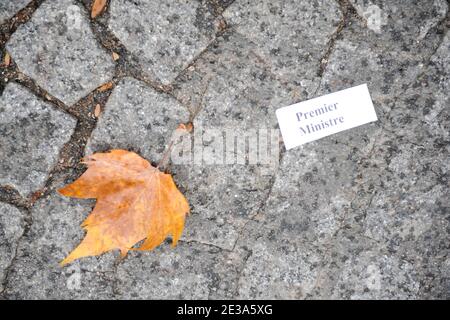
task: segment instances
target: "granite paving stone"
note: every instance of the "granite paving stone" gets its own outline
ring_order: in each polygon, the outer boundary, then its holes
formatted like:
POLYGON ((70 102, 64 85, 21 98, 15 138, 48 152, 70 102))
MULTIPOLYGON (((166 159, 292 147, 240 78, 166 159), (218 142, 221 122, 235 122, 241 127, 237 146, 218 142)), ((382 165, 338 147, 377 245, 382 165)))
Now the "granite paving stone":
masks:
POLYGON ((0 146, 0 155, 2 160, 0 166, 0 185, 8 185, 17 189, 23 196, 27 196, 43 187, 48 177, 49 173, 58 161, 59 152, 65 143, 70 139, 77 121, 69 115, 42 101, 27 89, 15 83, 9 83, 2 94, 0 102, 0 131, 1 135, 0 146))
POLYGON ((15 257, 19 239, 20 239, 24 231, 25 222, 23 213, 19 209, 5 203, 0 203, 0 291, 4 291, 3 283, 8 269, 13 261, 14 257, 15 257))
POLYGON ((117 275, 118 279, 119 297, 123 299, 203 299, 214 298, 219 299, 234 298, 236 289, 235 285, 239 271, 242 266, 244 252, 229 253, 220 249, 197 243, 185 243, 181 242, 175 249, 171 249, 166 243, 153 252, 131 253, 130 258, 118 267, 117 275), (144 275, 141 270, 146 270, 144 275))
POLYGON ((115 1, 111 2, 109 28, 125 46, 129 50, 137 57, 146 73, 165 84, 169 84, 195 57, 202 52, 215 37, 218 21, 207 9, 205 2, 193 0, 178 0, 174 1, 166 0, 129 0, 125 1, 115 1))
MULTIPOLYGON (((405 1, 359 0, 261 0, 175 0, 111 0, 101 18, 89 19, 89 1, 40 1, 28 21, 17 21, 17 31, 0 28, 0 39, 11 39, 5 44, 15 63, 0 71, 0 299, 426 299, 450 299, 450 226, 450 99, 450 61, 449 4, 446 0, 405 1), (57 188, 76 179, 83 167, 67 163, 44 195, 33 193, 44 186, 63 146, 73 135, 69 148, 63 149, 69 158, 117 148, 135 151, 155 165, 161 162, 189 202, 191 211, 178 247, 171 248, 169 238, 152 252, 133 251, 121 261, 115 251, 100 256, 80 259, 63 268, 57 264, 79 243, 85 233, 80 225, 94 206, 95 200, 68 199, 57 194, 57 188), (379 120, 286 151, 278 131, 275 109, 366 82, 379 120), (16 82, 17 69, 69 106, 114 76, 114 89, 91 96, 85 109, 101 104, 101 112, 93 114, 80 109, 81 120, 75 132, 76 119, 40 99, 41 93, 29 80, 26 88, 16 82), (268 140, 273 152, 268 159, 255 159, 253 152, 268 140), (175 138, 176 127, 192 122, 193 130, 175 138), (118 51, 122 58, 115 62, 99 43, 118 51), (170 145, 172 149, 168 159, 164 158, 170 145)), ((14 15, 28 1, 0 2, 0 21, 14 15)))
POLYGON ((71 0, 63 0, 59 1, 46 1, 39 7, 28 22, 18 28, 6 45, 8 50, 21 71, 35 80, 37 84, 68 105, 72 105, 97 87, 111 79, 114 71, 114 66, 112 58, 96 41, 89 25, 88 17, 81 7, 71 0))
POLYGON ((30 0, 13 0, 15 1, 7 0, 1 0, 0 3, 0 24, 4 23, 5 21, 15 15, 20 9, 24 8, 27 4, 31 2, 30 0))
POLYGON ((173 97, 164 93, 159 93, 144 83, 132 78, 124 78, 115 88, 108 100, 104 111, 100 116, 97 126, 93 132, 87 146, 87 154, 114 149, 122 149, 133 150, 154 163, 158 163, 162 158, 167 146, 170 142, 173 131, 181 124, 189 121, 189 111, 173 97))
POLYGON ((378 7, 385 17, 377 20, 382 26, 379 32, 363 25, 355 17, 350 17, 348 27, 343 30, 328 60, 326 71, 322 79, 318 95, 344 89, 358 84, 367 83, 373 100, 382 105, 408 88, 417 76, 423 73, 431 57, 438 47, 442 39, 442 31, 437 30, 442 20, 446 17, 448 10, 448 4, 444 1, 436 1, 430 0, 420 6, 411 6, 409 2, 403 1, 378 7))
POLYGON ((321 60, 328 48, 331 37, 336 32, 343 16, 337 1, 320 0, 316 1, 305 1, 299 2, 294 0, 282 1, 284 0, 272 1, 268 0, 255 2, 253 1, 237 0, 225 10, 223 14, 229 26, 256 44, 255 52, 271 67, 272 71, 285 82, 300 86, 302 91, 312 94, 316 87, 321 60))
POLYGON ((420 298, 418 294, 420 286, 419 277, 412 263, 401 259, 395 255, 380 252, 375 249, 355 254, 350 255, 348 260, 344 264, 340 275, 336 282, 331 298, 338 299, 416 299, 420 298))
POLYGON ((251 253, 242 271, 238 284, 238 293, 236 298, 243 299, 302 299, 307 298, 309 293, 314 287, 318 275, 322 252, 306 244, 299 247, 297 242, 283 241, 276 241, 270 233, 266 231, 266 236, 259 238, 257 242, 249 244, 251 248, 251 253))
POLYGON ((24 235, 17 251, 17 261, 10 270, 5 296, 9 299, 105 299, 113 297, 114 269, 114 253, 106 254, 98 258, 90 257, 74 263, 69 266, 63 268, 58 264, 82 239, 84 232, 80 226, 82 222, 92 208, 93 204, 92 200, 68 199, 54 192, 47 197, 41 199, 34 206, 31 212, 33 223, 30 230, 24 235))

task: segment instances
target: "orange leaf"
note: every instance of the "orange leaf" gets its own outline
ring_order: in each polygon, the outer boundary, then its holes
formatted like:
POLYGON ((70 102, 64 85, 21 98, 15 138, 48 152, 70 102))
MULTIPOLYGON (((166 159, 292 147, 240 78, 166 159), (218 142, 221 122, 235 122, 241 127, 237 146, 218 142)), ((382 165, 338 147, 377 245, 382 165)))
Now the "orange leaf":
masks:
POLYGON ((184 227, 185 217, 189 212, 189 205, 186 199, 176 187, 171 175, 163 173, 137 154, 123 150, 113 150, 108 153, 95 153, 84 160, 88 167, 87 171, 76 181, 59 190, 61 195, 79 198, 96 198, 97 202, 92 212, 82 224, 87 233, 85 237, 76 249, 69 254, 60 264, 65 265, 76 259, 87 256, 99 255, 110 250, 119 249, 123 257, 137 243, 145 239, 141 246, 135 250, 151 250, 158 246, 170 235, 172 239, 172 246, 176 245, 182 233, 184 227))
POLYGON ((92 6, 91 14, 91 18, 93 19, 97 17, 104 9, 107 3, 107 0, 95 0, 92 6))

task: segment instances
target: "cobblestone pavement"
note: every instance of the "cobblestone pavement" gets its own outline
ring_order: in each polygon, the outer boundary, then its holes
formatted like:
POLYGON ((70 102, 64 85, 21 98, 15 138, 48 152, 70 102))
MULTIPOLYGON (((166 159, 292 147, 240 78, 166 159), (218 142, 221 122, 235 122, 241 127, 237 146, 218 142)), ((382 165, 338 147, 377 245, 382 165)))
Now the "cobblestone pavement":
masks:
POLYGON ((94 20, 90 18, 91 0, 0 0, 0 46, 2 61, 8 51, 11 61, 0 66, 0 299, 192 298, 377 299, 450 299, 450 187, 450 34, 449 2, 442 0, 410 1, 354 0, 153 0, 110 0, 106 11, 94 20), (280 164, 275 170, 264 172, 259 166, 190 164, 168 166, 182 192, 187 196, 192 208, 182 240, 174 250, 165 243, 153 252, 134 252, 121 262, 116 252, 80 260, 62 269, 58 264, 84 236, 80 225, 95 203, 62 197, 54 190, 75 179, 86 169, 78 163, 85 154, 119 147, 135 151, 157 164, 175 128, 182 123, 230 129, 242 135, 249 128, 277 128, 274 109, 367 82, 380 121, 313 142, 286 152, 281 145, 280 164))

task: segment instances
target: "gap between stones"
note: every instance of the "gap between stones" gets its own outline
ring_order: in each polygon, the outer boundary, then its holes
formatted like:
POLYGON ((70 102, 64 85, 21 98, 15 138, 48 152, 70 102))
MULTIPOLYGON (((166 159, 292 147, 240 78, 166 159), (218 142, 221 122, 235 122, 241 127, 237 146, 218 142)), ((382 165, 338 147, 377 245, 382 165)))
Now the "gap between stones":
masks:
POLYGON ((5 293, 6 293, 9 280, 9 276, 12 269, 17 259, 17 257, 19 250, 19 246, 22 240, 26 235, 29 231, 32 225, 32 222, 33 218, 29 209, 22 208, 18 208, 20 211, 24 213, 24 221, 25 223, 23 231, 19 238, 17 239, 14 254, 9 265, 5 268, 4 275, 4 277, 2 281, 2 289, 0 292, 0 298, 2 298, 5 293))
POLYGON ((337 41, 341 35, 343 30, 348 24, 350 16, 352 15, 356 17, 359 17, 355 9, 349 2, 349 0, 335 0, 338 2, 342 16, 341 20, 338 25, 336 30, 332 35, 328 43, 327 48, 324 54, 320 60, 320 63, 318 73, 318 77, 322 77, 326 69, 330 57, 337 41))
POLYGON ((19 26, 25 23, 30 19, 32 15, 39 7, 45 0, 32 0, 29 4, 22 9, 12 17, 4 22, 0 27, 0 45, 2 53, 4 53, 4 47, 6 43, 9 39, 12 34, 16 31, 19 26))

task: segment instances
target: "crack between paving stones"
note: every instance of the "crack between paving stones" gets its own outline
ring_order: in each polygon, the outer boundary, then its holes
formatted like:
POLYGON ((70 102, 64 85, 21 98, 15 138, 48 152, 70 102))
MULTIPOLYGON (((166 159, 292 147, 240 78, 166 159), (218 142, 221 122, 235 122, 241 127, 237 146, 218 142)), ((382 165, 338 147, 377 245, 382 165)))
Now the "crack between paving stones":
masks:
MULTIPOLYGON (((224 34, 229 30, 230 30, 230 28, 227 23, 225 27, 225 28, 215 33, 214 38, 207 44, 205 48, 198 53, 194 58, 192 58, 178 74, 171 83, 171 85, 179 80, 180 77, 187 72, 190 67, 194 66, 199 59, 211 49, 211 47, 212 47, 218 43, 218 38, 224 34)), ((222 16, 222 20, 225 21, 225 20, 222 16)))
POLYGON ((70 115, 76 119, 79 119, 79 115, 73 109, 51 94, 39 85, 37 83, 34 79, 28 76, 20 71, 15 63, 14 64, 15 69, 11 75, 11 81, 17 83, 26 88, 31 92, 37 97, 47 103, 51 105, 58 110, 70 115))
MULTIPOLYGON (((358 17, 363 22, 367 23, 366 19, 358 14, 355 8, 346 0, 336 0, 340 7, 343 16, 335 32, 331 37, 328 43, 327 49, 320 61, 320 65, 318 75, 321 77, 318 85, 314 92, 314 96, 316 96, 322 86, 323 81, 323 77, 328 66, 329 59, 333 52, 333 50, 338 39, 348 24, 351 15, 358 17)), ((428 30, 427 35, 431 33, 434 30, 445 29, 442 33, 440 41, 432 53, 428 56, 427 61, 423 64, 426 66, 423 71, 416 76, 415 81, 410 82, 405 90, 410 89, 414 82, 424 75, 428 71, 432 58, 442 44, 448 31, 447 25, 450 20, 450 9, 445 17, 432 28, 428 30)))
POLYGON ((205 246, 209 248, 211 248, 215 250, 218 250, 231 253, 232 251, 232 249, 225 248, 215 244, 210 243, 197 240, 184 240, 180 239, 179 242, 182 243, 190 245, 192 244, 197 245, 205 246))
POLYGON ((137 61, 136 57, 126 47, 114 34, 108 27, 108 23, 110 18, 109 14, 110 4, 108 3, 103 13, 98 17, 94 19, 90 19, 90 7, 78 1, 82 7, 87 18, 89 27, 98 45, 104 50, 105 54, 110 56, 114 53, 119 54, 119 59, 114 62, 114 74, 111 80, 114 84, 119 83, 123 78, 128 77, 135 79, 144 83, 144 84, 160 93, 170 94, 172 90, 171 86, 164 85, 147 77, 141 70, 143 69, 141 65, 137 61))
MULTIPOLYGON (((431 56, 433 56, 436 52, 440 45, 441 45, 450 26, 450 8, 448 8, 447 9, 447 15, 445 16, 432 27, 428 29, 426 33, 423 37, 419 37, 420 41, 418 42, 426 42, 426 39, 428 35, 434 31, 435 32, 440 29, 444 32, 442 32, 441 40, 439 44, 436 48, 431 56)), ((448 0, 448 6, 450 7, 450 0, 448 0)))
MULTIPOLYGON (((239 284, 243 276, 244 271, 248 263, 248 261, 253 254, 253 250, 251 249, 243 249, 247 251, 247 253, 242 262, 242 266, 237 275, 236 280, 236 290, 234 296, 237 297, 239 296, 239 292, 240 286, 239 284)), ((255 242, 257 242, 263 236, 258 236, 255 238, 255 242)), ((260 225, 257 230, 259 230, 264 226, 260 225)))
MULTIPOLYGON (((68 178, 68 176, 75 176, 80 174, 84 167, 80 162, 84 154, 85 147, 96 125, 97 120, 90 117, 88 110, 94 100, 107 100, 112 90, 102 93, 105 97, 96 99, 97 89, 95 89, 85 97, 75 103, 72 110, 61 102, 52 105, 63 112, 72 116, 77 120, 75 128, 69 140, 63 146, 60 151, 54 166, 50 171, 42 188, 33 192, 29 197, 25 198, 21 196, 14 188, 2 188, 0 185, 0 192, 3 191, 3 194, 14 193, 17 201, 12 194, 9 198, 13 200, 7 201, 9 196, 3 196, 0 200, 18 206, 30 208, 41 198, 49 194, 53 189, 55 185, 55 176, 62 178, 68 178), (76 173, 68 173, 68 169, 73 169, 76 173), (73 111, 78 109, 78 112, 73 111)), ((26 86, 36 95, 35 88, 26 86)), ((42 99, 42 95, 38 92, 37 96, 42 99)))
MULTIPOLYGON (((259 215, 261 215, 272 193, 277 179, 278 174, 279 170, 271 179, 270 184, 270 186, 265 196, 261 201, 259 206, 255 212, 249 217, 239 229, 237 237, 235 241, 231 250, 231 251, 235 251, 236 247, 244 233, 245 229, 248 224, 252 222, 256 222, 259 226, 257 230, 258 230, 262 227, 262 223, 254 219, 259 215)), ((286 153, 284 148, 283 151, 280 155, 280 163, 281 163, 285 153, 286 153)))
POLYGON ((120 41, 108 27, 110 5, 108 4, 106 9, 100 16, 95 19, 90 19, 90 8, 81 3, 88 20, 90 29, 95 38, 96 42, 100 45, 107 55, 111 55, 115 53, 119 54, 119 59, 114 62, 114 74, 111 81, 116 84, 125 77, 129 77, 142 82, 149 87, 160 93, 164 93, 169 95, 181 103, 172 93, 173 89, 171 85, 165 85, 148 77, 142 70, 143 68, 134 54, 128 50, 126 46, 120 41))
MULTIPOLYGON (((345 212, 341 218, 339 224, 337 228, 329 238, 323 245, 325 252, 323 257, 320 263, 321 266, 319 270, 314 284, 307 296, 313 295, 314 293, 322 283, 322 278, 324 274, 326 269, 330 266, 331 262, 330 259, 333 252, 332 245, 334 241, 338 234, 342 231, 344 227, 349 214, 350 209, 349 211, 345 212)), ((374 152, 377 145, 377 140, 382 136, 382 131, 381 129, 375 138, 373 144, 371 148, 363 158, 361 161, 366 160, 371 158, 374 152)), ((354 195, 350 201, 349 207, 352 211, 354 201, 358 198, 358 191, 363 184, 364 183, 358 182, 354 189, 354 195)), ((369 208, 371 207, 373 199, 377 193, 373 191, 367 204, 363 210, 365 217, 369 208)), ((376 240, 365 235, 361 234, 362 237, 380 244, 380 242, 376 240)))
MULTIPOLYGON (((238 297, 239 287, 239 283, 246 266, 249 259, 253 254, 253 252, 252 250, 244 249, 246 252, 246 254, 241 263, 242 266, 241 267, 237 273, 236 276, 235 283, 235 287, 233 297, 238 297)), ((211 300, 211 296, 213 292, 210 290, 209 289, 207 301, 208 300, 211 300)), ((219 287, 222 282, 223 281, 219 281, 218 286, 219 287)))
MULTIPOLYGON (((348 17, 351 11, 350 6, 346 0, 338 0, 342 14, 343 14, 342 18, 336 30, 331 37, 328 43, 325 53, 319 61, 320 65, 320 69, 319 74, 320 78, 317 89, 315 91, 313 96, 316 95, 321 85, 325 69, 327 68, 328 59, 332 52, 338 38, 344 29, 348 22, 348 17), (326 60, 326 64, 322 63, 326 60)), ((266 195, 258 209, 244 224, 240 229, 238 233, 238 236, 231 250, 234 251, 242 237, 246 227, 250 222, 255 222, 259 225, 258 230, 264 227, 260 222, 254 219, 263 211, 269 200, 275 185, 279 171, 278 171, 272 179, 269 190, 266 195)), ((250 52, 264 65, 266 70, 279 82, 284 85, 289 85, 290 83, 282 79, 272 71, 271 65, 266 60, 253 50, 250 52)), ((245 259, 241 270, 236 281, 237 281, 236 287, 239 291, 239 283, 248 260, 252 254, 251 250, 245 259)), ((283 148, 281 152, 279 162, 281 164, 285 154, 286 154, 286 150, 283 148)), ((233 28, 232 31, 239 34, 250 43, 254 45, 253 42, 233 28)), ((260 237, 254 240, 257 241, 260 237)))
POLYGON ((249 250, 244 258, 242 262, 242 266, 237 275, 236 280, 236 286, 235 297, 238 297, 239 295, 240 283, 243 276, 244 271, 248 263, 248 261, 253 254, 253 250, 249 250))
POLYGON ((264 70, 269 74, 277 81, 281 84, 285 86, 289 87, 296 84, 291 83, 288 79, 283 79, 283 77, 273 71, 273 66, 263 55, 259 53, 253 48, 257 48, 258 46, 254 41, 250 39, 245 35, 238 31, 234 26, 229 26, 227 23, 227 28, 226 30, 230 35, 235 34, 239 35, 243 39, 251 46, 249 50, 249 54, 254 56, 259 63, 263 66, 264 70))
MULTIPOLYGON (((432 65, 432 59, 435 55, 441 46, 444 42, 446 36, 449 32, 448 28, 446 27, 447 23, 450 23, 450 9, 446 17, 441 20, 433 29, 437 30, 441 28, 443 28, 444 29, 441 35, 441 38, 431 54, 427 57, 423 70, 416 76, 414 80, 409 83, 407 87, 404 91, 405 92, 412 87, 415 83, 415 82, 419 81, 430 68, 432 65)), ((430 31, 426 34, 430 34, 431 30, 430 31)))
MULTIPOLYGON (((253 215, 250 216, 248 220, 244 223, 240 229, 239 229, 237 238, 230 251, 235 253, 237 245, 241 239, 245 231, 246 226, 251 222, 257 223, 257 227, 254 233, 257 233, 260 229, 266 227, 259 221, 254 219, 263 212, 272 193, 278 176, 279 170, 277 173, 272 177, 269 189, 266 195, 262 200, 260 205, 253 215)), ((242 248, 248 252, 242 263, 242 267, 239 272, 236 279, 236 289, 235 296, 238 296, 239 288, 239 283, 241 279, 246 266, 249 259, 253 254, 253 250, 242 248)), ((280 155, 280 166, 286 152, 285 148, 283 148, 280 155)), ((262 237, 261 235, 254 238, 256 243, 262 237)))
POLYGON ((319 68, 317 73, 320 78, 316 89, 314 90, 313 97, 316 97, 322 86, 323 79, 328 66, 329 60, 334 50, 336 43, 339 39, 345 29, 348 25, 349 21, 351 15, 355 16, 359 18, 360 21, 364 19, 358 15, 355 8, 350 4, 348 0, 336 0, 339 6, 342 16, 335 31, 333 33, 328 41, 325 51, 319 61, 319 68))
MULTIPOLYGON (((218 29, 215 33, 213 39, 208 43, 206 47, 202 50, 193 58, 189 61, 186 65, 178 74, 171 83, 171 86, 178 81, 181 76, 185 74, 190 67, 194 66, 199 59, 206 53, 210 51, 211 47, 218 43, 218 38, 227 33, 231 28, 223 16, 223 12, 235 1, 233 1, 223 8, 222 12, 215 17, 219 24, 218 29)), ((215 8, 221 7, 216 0, 207 1, 215 8)))
MULTIPOLYGON (((324 53, 319 62, 318 76, 322 78, 328 65, 329 59, 332 53, 338 39, 341 35, 343 31, 348 24, 350 15, 356 13, 356 11, 353 7, 348 0, 336 0, 339 6, 342 16, 341 20, 340 20, 336 29, 331 36, 329 42, 328 40, 327 48, 324 53)), ((316 94, 319 89, 321 83, 319 83, 319 87, 316 90, 316 94)))
MULTIPOLYGON (((166 86, 158 81, 151 79, 148 75, 141 71, 143 69, 141 64, 138 60, 114 34, 110 32, 107 23, 109 20, 109 9, 110 5, 108 5, 106 11, 102 13, 102 17, 95 19, 89 19, 89 26, 97 41, 108 54, 113 52, 120 53, 120 58, 115 63, 115 74, 112 81, 116 83, 126 77, 130 77, 142 82, 146 85, 158 92, 168 94, 184 107, 190 114, 191 122, 196 115, 184 101, 180 100, 177 96, 173 94, 173 85, 181 75, 199 59, 205 53, 216 43, 218 37, 228 30, 225 22, 225 28, 215 33, 213 40, 182 69, 171 83, 166 86), (106 16, 103 22, 99 20, 106 16)), ((82 4, 81 5, 89 16, 89 8, 82 4)), ((218 15, 218 19, 225 21, 222 15, 218 15)))
MULTIPOLYGON (((71 137, 60 150, 56 163, 49 173, 43 188, 34 192, 27 198, 22 197, 18 191, 11 187, 4 187, 0 186, 0 201, 4 202, 25 210, 27 214, 25 219, 26 223, 24 232, 19 239, 17 249, 18 250, 21 240, 27 231, 31 228, 33 219, 30 211, 33 205, 41 198, 48 195, 54 188, 58 177, 62 179, 81 174, 84 169, 80 162, 84 154, 85 146, 95 127, 96 121, 89 119, 88 113, 80 117, 80 113, 76 118, 77 124, 71 137), (68 174, 68 169, 76 171, 68 174)), ((89 105, 89 101, 83 102, 84 97, 74 105, 85 104, 89 105)), ((63 112, 67 113, 68 107, 64 105, 63 112)), ((86 96, 94 95, 97 89, 86 96)), ((7 270, 13 266, 16 256, 13 261, 7 270)), ((106 100, 109 96, 111 89, 107 95, 106 100)), ((31 92, 35 93, 32 87, 31 92)))
POLYGON ((218 0, 206 0, 205 2, 206 4, 210 4, 213 8, 214 9, 214 13, 218 16, 221 16, 225 10, 235 2, 235 0, 230 1, 230 2, 225 4, 225 5, 220 4, 220 1, 218 0))
POLYGON ((229 26, 226 21, 221 14, 219 17, 225 23, 225 27, 215 33, 214 38, 210 43, 189 62, 187 64, 178 74, 170 84, 171 89, 169 93, 174 98, 182 105, 186 108, 190 115, 190 121, 192 124, 196 117, 201 111, 201 107, 203 104, 203 99, 206 92, 210 83, 209 79, 206 80, 207 86, 203 91, 201 97, 200 106, 195 107, 190 104, 186 105, 186 102, 181 99, 173 93, 173 87, 180 79, 184 75, 188 72, 189 68, 193 67, 197 62, 200 59, 215 45, 218 43, 218 38, 230 30, 229 26))
POLYGON ((70 139, 64 145, 61 149, 55 166, 51 169, 46 182, 43 188, 36 192, 32 200, 32 205, 41 198, 48 195, 53 190, 57 183, 58 178, 62 180, 68 178, 71 176, 79 175, 84 169, 84 165, 81 164, 81 160, 84 155, 84 150, 87 142, 91 134, 94 129, 94 125, 85 123, 85 121, 79 120, 70 139), (77 172, 75 173, 69 173, 70 168, 77 172), (71 149, 71 147, 76 148, 76 150, 71 149), (85 133, 87 129, 88 133, 85 133))
MULTIPOLYGON (((33 14, 42 4, 46 0, 33 0, 23 8, 17 12, 14 16, 8 19, 0 25, 0 47, 2 51, 5 46, 6 42, 10 39, 11 35, 22 25, 28 22, 31 18, 33 14)), ((15 1, 11 0, 9 1, 15 1)))
POLYGON ((21 195, 18 191, 18 190, 11 186, 7 185, 0 185, 0 202, 2 202, 16 207, 25 209, 29 207, 29 200, 21 195))

